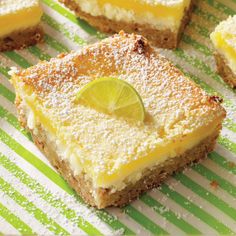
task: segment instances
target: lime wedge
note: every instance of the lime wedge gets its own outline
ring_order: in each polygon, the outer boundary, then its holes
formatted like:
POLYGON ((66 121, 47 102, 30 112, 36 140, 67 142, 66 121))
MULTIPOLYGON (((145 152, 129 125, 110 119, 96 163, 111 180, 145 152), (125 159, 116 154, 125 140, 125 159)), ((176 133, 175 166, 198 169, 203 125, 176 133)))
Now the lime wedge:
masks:
POLYGON ((83 88, 79 92, 77 96, 77 102, 83 105, 88 106, 99 111, 107 114, 125 118, 132 119, 138 121, 144 121, 145 113, 144 105, 140 96, 136 90, 132 86, 126 82, 120 79, 114 78, 99 78, 89 83, 83 88))

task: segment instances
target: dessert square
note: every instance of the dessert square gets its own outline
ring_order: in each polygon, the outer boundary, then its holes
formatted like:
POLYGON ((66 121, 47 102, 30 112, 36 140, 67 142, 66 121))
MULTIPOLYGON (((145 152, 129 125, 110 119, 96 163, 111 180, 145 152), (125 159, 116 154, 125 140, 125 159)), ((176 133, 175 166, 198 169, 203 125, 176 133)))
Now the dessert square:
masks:
POLYGON ((72 10, 76 12, 78 16, 90 23, 91 25, 96 27, 101 31, 107 33, 113 33, 122 30, 128 33, 135 33, 142 34, 156 46, 164 48, 176 48, 180 39, 182 33, 190 18, 193 6, 193 0, 174 0, 170 1, 158 0, 135 0, 137 1, 129 0, 124 1, 118 0, 59 0, 72 10))
POLYGON ((123 206, 136 198, 142 193, 157 186, 171 174, 194 162, 206 157, 206 154, 213 150, 218 135, 226 112, 219 103, 220 99, 208 96, 202 89, 186 77, 165 58, 156 52, 142 36, 122 33, 68 54, 62 54, 48 62, 42 62, 25 70, 12 72, 12 82, 16 91, 16 104, 18 112, 18 117, 21 124, 31 132, 34 142, 45 154, 52 164, 87 203, 98 208, 104 208, 110 206, 123 206), (142 99, 145 109, 145 118, 143 122, 116 117, 98 111, 90 107, 82 105, 76 102, 79 91, 92 81, 103 77, 117 78, 131 84, 142 99))
POLYGON ((1 0, 0 3, 0 51, 6 51, 10 50, 19 49, 28 46, 33 45, 42 40, 43 34, 42 28, 39 25, 41 17, 43 13, 41 8, 39 4, 39 0, 1 0))
POLYGON ((235 16, 231 16, 226 20, 220 23, 215 29, 213 33, 211 33, 210 37, 213 44, 215 48, 215 58, 218 71, 226 83, 228 83, 232 88, 236 88, 236 33, 235 35, 236 29, 236 14, 235 16))

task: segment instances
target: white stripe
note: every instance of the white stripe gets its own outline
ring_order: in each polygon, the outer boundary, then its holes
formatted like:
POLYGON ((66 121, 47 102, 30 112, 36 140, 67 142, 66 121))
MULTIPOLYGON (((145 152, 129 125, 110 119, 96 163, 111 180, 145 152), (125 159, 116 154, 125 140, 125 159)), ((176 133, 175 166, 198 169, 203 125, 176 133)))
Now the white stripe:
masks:
POLYGON ((232 224, 232 220, 214 206, 208 202, 204 199, 200 197, 191 190, 183 185, 175 179, 171 178, 168 182, 170 188, 172 188, 177 192, 183 196, 187 196, 188 200, 195 204, 196 202, 197 204, 197 206, 209 214, 220 222, 221 222, 226 225, 233 225, 235 224, 235 222, 232 224), (223 218, 222 216, 223 214, 223 218))
MULTIPOLYGON (((218 188, 214 188, 211 186, 211 182, 196 171, 190 170, 192 171, 188 170, 184 172, 185 175, 201 186, 207 191, 212 193, 212 194, 216 196, 231 206, 236 208, 236 205, 235 198, 227 192, 223 190, 220 186, 218 188)), ((207 166, 208 168, 210 167, 208 166, 207 166)))
POLYGON ((222 2, 222 0, 218 0, 218 2, 220 2, 227 6, 235 11, 236 11, 236 6, 235 2, 231 0, 232 1, 227 0, 223 0, 222 2))
POLYGON ((0 65, 3 65, 5 67, 13 67, 11 66, 18 67, 19 68, 18 64, 17 64, 10 59, 2 53, 0 53, 0 65))
MULTIPOLYGON (((200 26, 206 29, 207 29, 207 30, 210 34, 214 29, 216 27, 215 23, 211 22, 212 21, 207 20, 200 15, 201 14, 193 13, 192 16, 192 20, 195 24, 200 26)), ((202 4, 197 5, 199 6, 197 7, 201 9, 201 11, 202 11, 206 12, 204 8, 205 7, 201 7, 202 4)), ((207 4, 204 5, 208 6, 207 4)), ((204 2, 202 1, 201 1, 202 3, 204 2)), ((210 40, 210 38, 207 39, 210 40)), ((210 46, 212 46, 211 44, 210 46)))
MULTIPOLYGON (((211 170, 211 171, 227 181, 236 187, 236 175, 231 173, 227 170, 223 168, 218 165, 213 161, 208 158, 203 162, 202 161, 202 165, 206 167, 211 170)), ((234 203, 236 204, 236 202, 234 203)), ((234 206, 236 207, 236 205, 234 206)))
MULTIPOLYGON (((63 16, 59 13, 53 9, 49 7, 45 4, 43 2, 42 6, 45 13, 49 15, 53 18, 56 19, 57 22, 62 25, 71 32, 71 36, 76 35, 77 35, 82 39, 86 41, 93 42, 91 41, 97 40, 96 37, 89 34, 80 27, 80 26, 63 16)), ((73 15, 73 12, 72 13, 73 15)))
POLYGON ((68 194, 59 187, 59 186, 52 182, 43 174, 37 169, 30 164, 17 154, 14 152, 4 144, 0 142, 0 149, 2 153, 23 170, 33 179, 37 180, 46 190, 46 191, 50 191, 52 194, 58 198, 62 199, 62 200, 68 208, 72 209, 76 212, 78 216, 82 216, 81 217, 89 222, 97 228, 105 235, 112 235, 112 230, 102 221, 98 218, 92 210, 81 204, 72 196, 68 194))
POLYGON ((14 105, 7 99, 1 95, 0 96, 0 105, 2 106, 11 113, 16 116, 17 112, 16 114, 16 109, 14 105))
MULTIPOLYGON (((210 50, 213 51, 213 46, 210 40, 210 38, 207 38, 201 34, 197 31, 196 31, 194 27, 192 27, 188 26, 186 29, 185 34, 190 37, 194 40, 206 47, 210 50)), ((199 25, 199 22, 195 20, 192 20, 193 23, 197 25, 199 25)), ((203 59, 204 60, 206 56, 205 54, 201 54, 201 59, 203 59)), ((207 57, 211 57, 212 59, 212 55, 208 55, 207 57)), ((198 51, 196 48, 195 51, 198 51)))
POLYGON ((225 158, 227 160, 231 162, 232 162, 236 163, 236 154, 235 154, 228 150, 224 147, 221 145, 217 143, 215 149, 215 151, 225 158))
POLYGON ((7 78, 3 75, 0 73, 0 83, 2 84, 11 91, 14 92, 14 87, 13 86, 8 79, 9 78, 7 78))
POLYGON ((216 232, 211 230, 213 229, 204 222, 199 219, 200 218, 195 217, 192 213, 185 209, 180 205, 166 195, 161 192, 157 189, 155 189, 151 191, 150 190, 149 195, 159 202, 165 206, 165 207, 163 210, 165 209, 173 211, 178 216, 196 228, 201 232, 207 235, 211 235, 214 233, 215 236, 216 234, 216 232))
POLYGON ((57 31, 47 24, 43 22, 41 23, 45 32, 57 41, 67 47, 67 48, 71 50, 74 49, 78 48, 77 44, 73 42, 62 34, 62 33, 57 31))
POLYGON ((221 132, 221 135, 226 138, 235 143, 236 145, 236 133, 224 127, 221 132))
POLYGON ((42 52, 50 55, 48 56, 55 57, 59 54, 56 50, 45 43, 46 44, 38 44, 37 47, 42 51, 44 51, 42 52))
POLYGON ((28 150, 42 161, 49 166, 51 166, 48 160, 47 159, 40 151, 35 145, 34 143, 33 143, 29 140, 20 132, 12 126, 6 121, 5 120, 0 118, 1 126, 1 128, 20 144, 27 147, 26 149, 28 150))
POLYGON ((38 221, 30 214, 7 195, 2 192, 0 188, 0 202, 6 207, 15 215, 18 217, 24 222, 38 234, 43 235, 52 235, 52 233, 47 229, 38 221))
POLYGON ((64 229, 68 231, 70 234, 85 235, 86 235, 83 231, 79 229, 74 225, 73 225, 62 215, 61 215, 59 210, 53 207, 41 198, 39 198, 39 195, 35 194, 35 191, 33 191, 27 187, 8 171, 0 165, 0 175, 3 179, 7 180, 10 185, 17 191, 19 192, 27 199, 43 212, 50 218, 52 219, 59 225, 64 229))
POLYGON ((122 209, 121 209, 117 207, 111 207, 113 208, 108 208, 107 211, 111 214, 117 217, 119 221, 123 223, 128 227, 137 235, 151 235, 151 233, 145 229, 139 224, 134 220, 126 214, 123 213, 122 209))
POLYGON ((184 232, 177 227, 173 224, 167 220, 159 214, 154 211, 155 210, 151 208, 146 205, 146 204, 139 200, 137 200, 133 202, 132 205, 134 207, 140 212, 162 228, 166 230, 171 235, 182 235, 184 232))
MULTIPOLYGON (((207 56, 202 52, 201 52, 193 47, 191 44, 188 44, 182 41, 181 44, 181 49, 183 49, 186 54, 187 52, 187 55, 193 58, 195 58, 199 60, 210 67, 212 71, 216 71, 216 67, 215 62, 213 55, 207 56)), ((198 38, 200 37, 198 36, 197 36, 198 38)), ((192 35, 191 36, 193 39, 192 35)))
MULTIPOLYGON (((227 18, 228 16, 224 14, 225 13, 219 11, 215 8, 213 7, 209 4, 208 4, 204 1, 199 1, 200 4, 199 4, 203 12, 206 12, 211 14, 217 17, 218 18, 223 20, 227 18)), ((207 24, 205 26, 211 31, 213 31, 216 25, 215 25, 210 22, 204 22, 207 24), (210 24, 208 25, 207 23, 208 23, 210 24)))
POLYGON ((18 235, 20 234, 19 231, 18 231, 9 223, 3 218, 0 215, 0 232, 4 234, 5 235, 18 235))
MULTIPOLYGON (((70 48, 73 50, 75 50, 83 46, 81 45, 80 45, 72 40, 72 39, 75 35, 78 35, 80 38, 80 34, 76 33, 76 30, 80 28, 78 27, 76 27, 73 23, 73 26, 71 22, 70 22, 65 18, 58 13, 52 9, 48 7, 44 4, 43 3, 44 8, 44 12, 55 20, 60 24, 64 26, 70 33, 70 37, 71 39, 69 39, 70 48)), ((60 32, 60 37, 67 38, 68 41, 68 39, 69 38, 60 32)), ((54 39, 56 37, 57 39, 58 35, 57 33, 57 35, 53 35, 54 39)))
MULTIPOLYGON (((22 50, 16 51, 16 53, 23 57, 26 61, 32 65, 36 64, 41 60, 39 59, 32 54, 30 53, 29 52, 26 48, 25 50, 22 50)), ((24 69, 26 68, 21 68, 24 69)))

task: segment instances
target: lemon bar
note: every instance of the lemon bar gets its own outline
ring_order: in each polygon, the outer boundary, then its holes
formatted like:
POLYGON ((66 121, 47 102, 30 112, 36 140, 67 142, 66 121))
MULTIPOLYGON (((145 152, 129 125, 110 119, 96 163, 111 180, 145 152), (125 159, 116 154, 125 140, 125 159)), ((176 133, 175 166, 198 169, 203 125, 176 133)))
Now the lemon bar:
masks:
POLYGON ((0 51, 3 51, 17 49, 31 45, 35 44, 41 40, 43 36, 43 31, 39 25, 40 19, 42 15, 42 10, 39 4, 39 0, 1 0, 0 3, 0 51))
POLYGON ((199 87, 185 76, 166 59, 155 51, 150 45, 146 39, 141 36, 122 32, 112 37, 69 54, 62 54, 48 62, 42 62, 25 70, 19 71, 12 71, 12 82, 16 91, 16 104, 18 112, 18 117, 22 125, 30 131, 35 143, 45 154, 54 166, 87 203, 98 208, 104 208, 108 206, 122 206, 136 198, 142 193, 160 184, 167 176, 193 162, 205 157, 213 149, 225 115, 225 111, 220 104, 220 99, 216 97, 210 97, 199 87), (145 108, 145 119, 141 122, 116 117, 98 111, 90 107, 79 104, 76 101, 79 92, 90 82, 103 77, 117 78, 131 85, 141 97, 145 108))
POLYGON ((236 33, 235 35, 236 29, 236 14, 235 16, 231 16, 226 20, 220 23, 215 29, 215 30, 210 36, 216 51, 215 54, 215 58, 217 66, 218 71, 219 73, 225 81, 227 83, 231 86, 231 87, 236 88, 236 33))
POLYGON ((80 17, 99 29, 100 31, 108 33, 118 32, 123 30, 129 33, 136 33, 141 34, 144 36, 154 44, 159 47, 166 48, 176 48, 180 39, 181 34, 189 20, 193 6, 193 0, 172 0, 170 1, 164 0, 93 0, 59 0, 71 9, 75 11, 78 15, 80 17))

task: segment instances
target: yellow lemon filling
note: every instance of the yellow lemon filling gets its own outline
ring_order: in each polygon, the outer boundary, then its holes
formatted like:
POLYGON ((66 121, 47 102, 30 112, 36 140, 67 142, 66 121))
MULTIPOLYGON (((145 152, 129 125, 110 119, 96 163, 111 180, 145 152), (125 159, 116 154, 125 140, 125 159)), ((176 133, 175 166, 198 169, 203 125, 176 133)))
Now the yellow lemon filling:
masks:
POLYGON ((106 4, 110 4, 116 7, 122 8, 127 10, 134 11, 136 15, 137 14, 143 14, 143 12, 148 12, 154 15, 156 18, 171 17, 175 18, 177 20, 181 20, 183 16, 184 10, 189 4, 189 0, 177 1, 173 1, 172 5, 171 3, 166 3, 166 1, 152 1, 134 0, 136 1, 130 0, 97 0, 100 7, 102 7, 106 4))
MULTIPOLYGON (((103 170, 99 172, 97 171, 98 167, 96 162, 94 162, 87 156, 80 156, 78 141, 68 138, 69 133, 63 131, 56 121, 51 118, 50 115, 41 110, 41 106, 39 101, 33 97, 29 98, 26 101, 29 111, 34 114, 29 117, 35 119, 33 122, 28 120, 31 124, 41 123, 51 140, 56 140, 58 147, 58 151, 63 159, 67 159, 71 167, 75 174, 79 174, 82 170, 91 179, 95 187, 111 188, 115 190, 119 190, 125 187, 128 183, 137 181, 141 176, 142 171, 146 168, 150 168, 154 166, 162 163, 169 158, 174 158, 195 146, 203 140, 214 133, 215 130, 220 121, 214 121, 213 123, 195 130, 195 131, 181 137, 178 137, 174 140, 164 140, 157 145, 153 150, 146 155, 131 159, 130 161, 123 164, 121 159, 119 167, 114 170, 110 174, 110 170, 115 167, 111 165, 113 158, 117 164, 117 156, 111 156, 107 159, 104 157, 105 164, 103 170)), ((96 155, 92 158, 96 159, 96 155)))
POLYGON ((43 13, 38 1, 29 1, 31 0, 25 1, 27 0, 19 1, 5 0, 0 3, 0 37, 3 37, 15 31, 22 30, 32 27, 36 26, 40 21, 42 14, 43 13))

